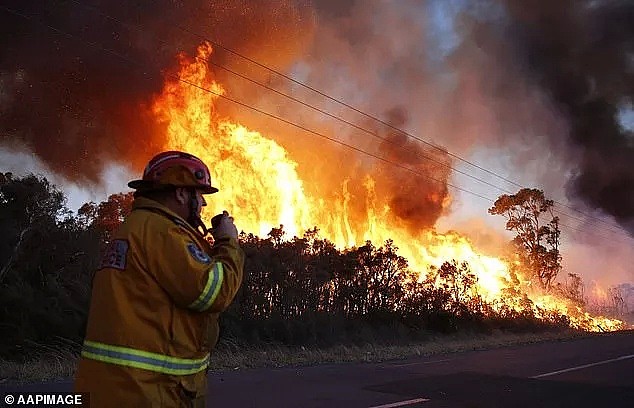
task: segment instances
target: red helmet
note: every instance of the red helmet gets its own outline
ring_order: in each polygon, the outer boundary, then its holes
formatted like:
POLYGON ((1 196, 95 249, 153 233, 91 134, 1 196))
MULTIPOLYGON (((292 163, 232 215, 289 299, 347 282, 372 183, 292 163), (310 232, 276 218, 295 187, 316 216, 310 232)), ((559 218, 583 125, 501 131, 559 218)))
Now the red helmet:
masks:
POLYGON ((129 188, 146 191, 160 189, 167 186, 180 187, 190 187, 199 189, 205 194, 212 194, 219 190, 212 186, 210 174, 208 167, 198 158, 188 153, 177 151, 167 151, 158 154, 151 159, 145 169, 141 180, 133 180, 128 183, 129 188))

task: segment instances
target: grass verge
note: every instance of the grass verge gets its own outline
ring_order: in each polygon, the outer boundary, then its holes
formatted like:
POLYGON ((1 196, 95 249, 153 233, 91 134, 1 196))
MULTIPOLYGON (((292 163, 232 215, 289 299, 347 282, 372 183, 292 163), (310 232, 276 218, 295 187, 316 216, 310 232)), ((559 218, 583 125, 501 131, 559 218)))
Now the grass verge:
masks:
POLYGON ((434 355, 465 351, 490 349, 507 346, 578 338, 591 336, 594 334, 569 330, 561 330, 536 333, 497 333, 489 335, 474 334, 444 335, 438 335, 430 336, 427 340, 415 343, 396 345, 378 345, 374 344, 354 345, 340 345, 328 348, 293 347, 274 345, 256 348, 252 347, 242 347, 234 345, 221 343, 212 357, 212 370, 220 370, 246 368, 295 366, 345 362, 378 362, 403 359, 409 357, 434 355))
MULTIPOLYGON (((256 347, 238 345, 230 341, 222 340, 213 354, 211 369, 217 371, 232 369, 313 365, 327 363, 358 362, 376 362, 401 359, 409 357, 434 355, 473 350, 489 349, 515 345, 571 339, 591 336, 596 334, 567 330, 560 330, 536 333, 507 333, 501 332, 488 335, 475 334, 445 335, 432 335, 425 341, 415 343, 398 345, 378 345, 374 344, 356 345, 340 345, 328 348, 292 347, 277 345, 268 345, 256 347)), ((28 361, 23 363, 0 361, 0 387, 3 383, 18 384, 66 380, 73 377, 78 358, 77 353, 64 348, 53 349, 49 347, 43 347, 28 361)))

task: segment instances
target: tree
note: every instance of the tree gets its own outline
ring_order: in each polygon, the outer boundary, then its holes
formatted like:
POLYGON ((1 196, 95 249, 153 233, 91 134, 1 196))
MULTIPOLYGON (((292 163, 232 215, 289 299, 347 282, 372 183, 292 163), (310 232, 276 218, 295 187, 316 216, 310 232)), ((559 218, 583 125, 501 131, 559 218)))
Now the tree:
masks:
POLYGON ((572 273, 568 273, 567 278, 564 283, 556 283, 555 288, 559 293, 560 295, 574 302, 581 307, 585 306, 584 295, 584 285, 582 279, 578 274, 572 273))
POLYGON ((85 229, 65 206, 66 199, 64 194, 42 176, 29 175, 20 177, 0 173, 0 229, 4 234, 4 239, 0 241, 0 334, 0 357, 5 358, 33 355, 33 348, 43 344, 48 346, 62 342, 66 346, 80 344, 89 304, 92 272, 96 266, 98 251, 98 235, 85 229))
POLYGON ((367 296, 368 312, 374 313, 381 312, 389 312, 395 310, 396 306, 402 295, 402 285, 408 265, 407 260, 403 257, 397 254, 398 248, 391 239, 387 239, 384 247, 376 248, 368 241, 365 246, 361 247, 359 253, 359 262, 360 266, 358 274, 363 277, 367 285, 367 296))
POLYGON ((610 303, 610 308, 612 311, 613 315, 618 316, 623 316, 627 311, 627 306, 624 300, 622 288, 618 286, 613 286, 608 289, 608 295, 610 303))
POLYGON ((93 202, 84 204, 78 211, 78 218, 84 226, 96 229, 101 234, 103 243, 108 243, 113 235, 132 209, 133 193, 121 193, 111 194, 106 201, 97 204, 93 202))
MULTIPOLYGON (((471 270, 469 264, 465 261, 459 264, 454 258, 451 262, 446 261, 437 270, 433 277, 434 281, 440 280, 442 287, 451 294, 455 310, 458 311, 461 304, 466 304, 469 299, 469 292, 473 291, 478 280, 476 275, 471 270)), ((431 271, 434 272, 434 267, 431 271)))
POLYGON ((553 281, 561 269, 561 257, 559 249, 560 239, 559 218, 553 215, 553 208, 554 202, 545 198, 542 190, 525 188, 512 195, 503 195, 498 198, 488 212, 493 215, 502 215, 507 218, 506 229, 517 233, 513 241, 522 262, 543 289, 550 290, 553 281), (550 220, 544 220, 547 216, 550 220))
POLYGON ((25 249, 33 242, 46 239, 48 231, 55 227, 58 220, 69 214, 65 204, 65 198, 62 192, 48 182, 45 178, 31 175, 20 178, 14 178, 11 173, 0 174, 0 228, 3 232, 4 237, 0 246, 0 283, 19 260, 30 256, 30 251, 25 249))

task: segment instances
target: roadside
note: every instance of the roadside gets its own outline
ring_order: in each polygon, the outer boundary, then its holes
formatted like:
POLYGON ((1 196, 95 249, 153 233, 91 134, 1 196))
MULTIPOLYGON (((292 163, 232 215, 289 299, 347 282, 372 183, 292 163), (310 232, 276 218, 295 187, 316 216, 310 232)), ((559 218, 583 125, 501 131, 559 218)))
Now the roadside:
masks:
MULTIPOLYGON (((489 335, 475 334, 443 335, 430 336, 426 341, 400 345, 342 345, 323 349, 307 347, 294 347, 271 345, 256 348, 240 346, 227 341, 221 342, 212 357, 211 371, 251 368, 316 365, 324 363, 343 362, 375 362, 401 359, 413 356, 434 355, 471 350, 491 349, 507 346, 594 336, 598 334, 569 330, 560 330, 536 333, 506 333, 500 332, 489 335)), ((32 360, 24 363, 0 361, 0 384, 18 384, 67 380, 73 377, 78 357, 76 353, 66 350, 45 349, 32 360)))

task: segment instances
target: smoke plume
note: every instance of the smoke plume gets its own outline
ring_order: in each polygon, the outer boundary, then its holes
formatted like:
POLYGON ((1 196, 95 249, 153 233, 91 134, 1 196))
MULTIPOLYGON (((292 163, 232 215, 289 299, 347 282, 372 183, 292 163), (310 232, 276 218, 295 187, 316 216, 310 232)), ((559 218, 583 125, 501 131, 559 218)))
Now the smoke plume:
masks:
POLYGON ((634 145, 631 131, 619 125, 619 109, 633 102, 634 90, 634 5, 631 1, 525 0, 498 0, 494 2, 484 2, 489 13, 495 5, 504 7, 499 19, 486 19, 481 11, 481 20, 474 31, 482 41, 480 45, 508 70, 501 75, 508 79, 520 77, 527 85, 539 88, 548 101, 553 112, 566 123, 567 132, 550 132, 550 145, 555 147, 561 158, 566 157, 571 162, 572 174, 567 183, 567 193, 570 200, 612 216, 634 233, 634 168, 631 164, 634 159, 634 145))
MULTIPOLYGON (((382 175, 379 179, 385 186, 387 197, 387 203, 395 215, 405 224, 407 229, 413 234, 420 230, 433 227, 448 205, 450 196, 447 185, 451 163, 446 152, 410 140, 402 133, 392 131, 387 134, 378 148, 390 162, 400 164, 413 171, 395 171, 393 166, 383 166, 382 172, 378 172, 377 176, 382 175)), ((387 113, 388 123, 398 129, 405 128, 408 120, 405 110, 396 108, 387 113)))
POLYGON ((149 103, 151 96, 161 90, 165 71, 174 66, 176 54, 181 51, 192 55, 201 41, 200 35, 220 41, 265 62, 282 64, 297 53, 298 44, 303 43, 300 26, 311 27, 310 11, 299 1, 277 1, 274 8, 261 2, 220 0, 183 2, 167 0, 134 2, 81 0, 77 1, 26 0, 7 6, 19 15, 0 10, 0 144, 21 144, 41 158, 53 171, 72 181, 98 182, 98 176, 106 163, 116 161, 130 165, 135 170, 140 169, 150 156, 162 148, 164 132, 144 109, 149 103), (134 25, 121 25, 121 21, 134 25))

